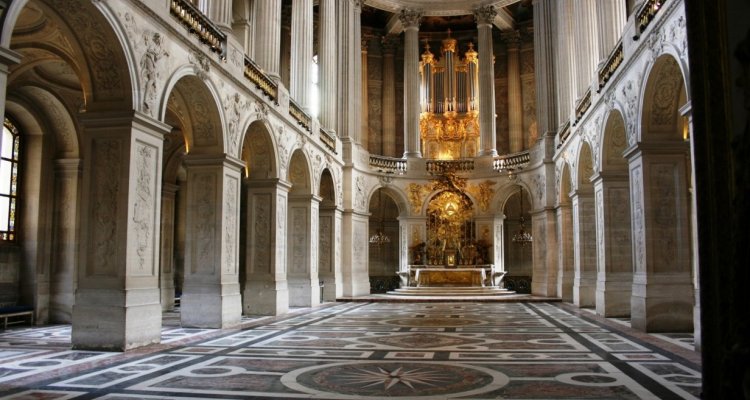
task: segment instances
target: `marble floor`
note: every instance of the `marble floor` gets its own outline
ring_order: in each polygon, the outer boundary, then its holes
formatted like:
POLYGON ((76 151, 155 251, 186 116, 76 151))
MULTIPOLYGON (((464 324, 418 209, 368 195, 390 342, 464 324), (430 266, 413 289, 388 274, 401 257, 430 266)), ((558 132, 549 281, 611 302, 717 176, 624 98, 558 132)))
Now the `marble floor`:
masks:
POLYGON ((298 310, 285 317, 244 319, 242 329, 226 330, 184 329, 174 325, 175 316, 166 315, 161 344, 123 353, 111 353, 70 350, 70 326, 16 328, 0 333, 0 393, 4 399, 263 399, 279 398, 356 399, 402 398, 411 399, 698 399, 700 394, 700 354, 690 350, 683 335, 648 335, 630 329, 624 321, 612 321, 561 303, 344 303, 329 303, 314 309, 298 310))

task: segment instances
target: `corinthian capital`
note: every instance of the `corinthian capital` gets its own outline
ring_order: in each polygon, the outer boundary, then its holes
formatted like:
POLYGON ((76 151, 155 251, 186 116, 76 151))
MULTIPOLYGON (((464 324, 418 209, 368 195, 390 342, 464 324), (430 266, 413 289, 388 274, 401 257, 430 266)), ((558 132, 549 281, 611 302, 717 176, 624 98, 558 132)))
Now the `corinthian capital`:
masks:
POLYGON ((492 24, 497 14, 497 11, 493 5, 485 5, 487 6, 482 6, 474 10, 474 16, 477 24, 492 24))
POLYGON ((408 28, 419 27, 420 22, 423 15, 423 11, 414 9, 402 9, 399 15, 399 19, 402 24, 404 28, 408 28))

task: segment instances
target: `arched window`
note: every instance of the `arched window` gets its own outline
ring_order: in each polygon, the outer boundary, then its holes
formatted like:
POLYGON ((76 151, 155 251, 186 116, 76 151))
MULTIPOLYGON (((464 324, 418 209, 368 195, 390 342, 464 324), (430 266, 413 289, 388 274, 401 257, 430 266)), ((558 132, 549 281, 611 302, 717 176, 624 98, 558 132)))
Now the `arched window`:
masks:
POLYGON ((9 118, 4 119, 2 139, 0 146, 0 241, 9 242, 15 241, 16 237, 16 229, 18 201, 17 195, 18 191, 20 147, 20 136, 16 126, 9 118))

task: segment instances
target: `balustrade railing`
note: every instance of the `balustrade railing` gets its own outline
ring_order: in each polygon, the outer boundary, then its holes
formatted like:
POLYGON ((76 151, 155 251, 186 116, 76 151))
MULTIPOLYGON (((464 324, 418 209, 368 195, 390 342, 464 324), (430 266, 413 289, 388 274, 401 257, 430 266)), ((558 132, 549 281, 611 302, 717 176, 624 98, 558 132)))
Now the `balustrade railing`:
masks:
POLYGON ((558 142, 557 148, 559 148, 566 142, 569 137, 571 133, 570 124, 569 120, 560 130, 558 136, 559 139, 558 142))
POLYGON ((474 170, 474 159, 458 159, 456 160, 426 160, 426 166, 427 172, 433 174, 438 174, 450 172, 466 172, 474 170))
POLYGON ((577 104, 575 110, 575 124, 579 121, 588 110, 591 106, 591 101, 592 99, 591 94, 591 90, 589 89, 577 104))
POLYGON ((402 175, 407 171, 407 164, 405 159, 396 158, 374 155, 370 155, 370 167, 380 172, 402 175))
POLYGON ((289 110, 289 114, 297 121, 299 125, 309 132, 311 132, 312 118, 292 99, 290 99, 289 110))
POLYGON ((262 93, 270 98, 274 103, 278 104, 278 87, 262 70, 254 61, 247 56, 245 56, 244 61, 245 68, 244 73, 245 78, 252 82, 262 93))
POLYGON ((504 171, 512 172, 520 170, 526 167, 530 161, 530 154, 528 150, 525 151, 498 156, 493 160, 493 170, 497 172, 506 172, 504 171))
POLYGON ((226 59, 226 45, 227 39, 226 34, 220 31, 217 26, 212 23, 209 18, 199 10, 188 0, 171 0, 170 5, 170 14, 174 16, 179 22, 189 30, 189 32, 197 35, 200 41, 209 47, 211 51, 218 54, 222 60, 226 59))
POLYGON ((636 34, 633 39, 637 40, 656 16, 667 0, 646 0, 643 4, 636 15, 636 34))
POLYGON ((325 130, 321 128, 319 131, 320 134, 319 134, 321 142, 330 150, 335 154, 337 154, 336 147, 336 138, 331 134, 325 130))
POLYGON ((598 74, 599 82, 599 90, 601 90, 607 83, 617 70, 622 64, 624 57, 622 41, 620 40, 613 50, 610 54, 606 62, 600 70, 598 74))

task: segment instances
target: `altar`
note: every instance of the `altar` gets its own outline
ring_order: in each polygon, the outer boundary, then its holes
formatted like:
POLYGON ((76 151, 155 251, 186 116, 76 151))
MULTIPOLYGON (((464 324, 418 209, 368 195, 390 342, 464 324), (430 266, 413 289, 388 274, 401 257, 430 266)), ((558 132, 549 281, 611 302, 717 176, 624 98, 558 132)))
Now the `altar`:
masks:
POLYGON ((494 265, 490 264, 485 264, 481 265, 464 265, 457 267, 448 267, 441 265, 408 265, 407 270, 397 273, 401 278, 402 286, 407 287, 411 286, 422 287, 499 287, 506 272, 496 270, 494 265))

